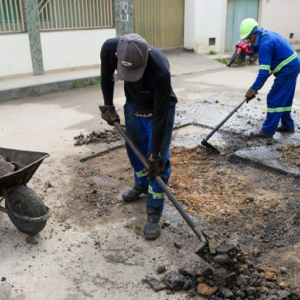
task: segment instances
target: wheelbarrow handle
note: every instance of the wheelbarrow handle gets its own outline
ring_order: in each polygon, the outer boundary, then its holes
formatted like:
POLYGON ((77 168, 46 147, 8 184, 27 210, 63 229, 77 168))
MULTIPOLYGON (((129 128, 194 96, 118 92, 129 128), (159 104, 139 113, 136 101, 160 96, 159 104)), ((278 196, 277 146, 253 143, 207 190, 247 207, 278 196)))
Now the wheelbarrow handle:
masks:
POLYGON ((237 111, 247 100, 246 97, 238 106, 233 109, 235 110, 232 110, 230 114, 215 127, 212 132, 209 133, 205 139, 205 141, 209 141, 208 140, 222 125, 237 111))
MULTIPOLYGON (((182 207, 165 184, 159 175, 155 177, 155 180, 160 187, 168 197, 183 218, 191 228, 199 239, 201 241, 203 241, 203 237, 201 233, 197 230, 196 226, 187 213, 182 207)), ((146 159, 129 138, 121 126, 118 122, 114 122, 113 124, 118 131, 123 137, 128 145, 140 160, 146 169, 149 170, 149 167, 146 159)))

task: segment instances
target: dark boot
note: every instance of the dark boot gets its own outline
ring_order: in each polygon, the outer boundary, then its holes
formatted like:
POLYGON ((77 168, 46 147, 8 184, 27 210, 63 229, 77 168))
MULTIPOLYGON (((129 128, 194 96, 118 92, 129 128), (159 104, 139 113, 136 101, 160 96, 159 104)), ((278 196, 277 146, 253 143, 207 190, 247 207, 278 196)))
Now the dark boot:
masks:
POLYGON ((278 127, 276 131, 278 132, 285 133, 294 133, 295 131, 295 129, 293 128, 286 128, 278 127))
POLYGON ((131 202, 137 200, 141 194, 147 194, 148 190, 146 189, 144 189, 136 183, 135 183, 134 187, 126 191, 122 196, 124 202, 131 202))
POLYGON ((260 138, 269 139, 273 137, 273 135, 270 135, 260 130, 261 131, 256 132, 252 132, 250 133, 250 137, 256 138, 260 138))
POLYGON ((146 240, 153 240, 157 238, 160 235, 161 231, 160 225, 159 223, 160 219, 160 215, 149 215, 148 217, 148 221, 144 227, 144 236, 146 240))

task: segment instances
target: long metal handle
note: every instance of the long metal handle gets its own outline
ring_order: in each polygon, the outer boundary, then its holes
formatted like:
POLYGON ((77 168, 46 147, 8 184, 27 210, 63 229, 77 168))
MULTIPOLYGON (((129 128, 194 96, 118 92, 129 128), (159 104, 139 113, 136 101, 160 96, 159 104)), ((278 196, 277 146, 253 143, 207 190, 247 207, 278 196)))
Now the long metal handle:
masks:
POLYGON ((237 111, 247 100, 246 98, 229 114, 223 121, 222 120, 220 124, 216 126, 210 134, 209 133, 205 139, 205 141, 209 141, 208 140, 222 125, 237 111))
MULTIPOLYGON (((201 233, 197 230, 196 226, 191 219, 185 210, 184 210, 176 199, 171 192, 167 187, 163 181, 160 176, 155 176, 155 180, 168 197, 178 211, 197 236, 201 242, 202 240, 203 242, 203 237, 201 233)), ((149 167, 146 159, 129 138, 121 126, 118 122, 113 123, 116 128, 123 137, 128 145, 133 151, 137 156, 145 167, 147 169, 149 169, 149 167)))
MULTIPOLYGON (((207 137, 203 140, 208 141, 209 138, 224 124, 238 109, 248 100, 245 98, 229 115, 216 127, 214 129, 211 133, 207 135, 207 137)), ((268 79, 273 73, 274 72, 269 72, 271 73, 268 75, 268 79)))

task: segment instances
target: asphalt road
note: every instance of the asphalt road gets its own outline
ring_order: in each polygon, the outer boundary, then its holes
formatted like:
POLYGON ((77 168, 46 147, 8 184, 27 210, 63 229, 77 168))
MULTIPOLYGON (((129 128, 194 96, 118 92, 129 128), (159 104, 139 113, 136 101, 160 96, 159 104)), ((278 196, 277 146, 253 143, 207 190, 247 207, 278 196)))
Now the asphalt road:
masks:
MULTIPOLYGON (((103 103, 100 86, 93 86, 61 92, 51 93, 35 97, 9 101, 0 103, 0 133, 1 147, 47 152, 51 155, 44 161, 29 185, 42 197, 44 202, 53 209, 53 214, 44 230, 34 238, 34 243, 27 243, 25 235, 16 229, 6 215, 2 214, 0 220, 0 254, 1 260, 0 278, 5 277, 0 284, 0 299, 12 300, 55 299, 75 300, 86 299, 172 299, 163 291, 156 294, 140 281, 147 275, 155 274, 156 267, 163 264, 175 269, 183 266, 203 269, 208 266, 194 255, 189 247, 172 252, 171 249, 175 234, 171 231, 164 231, 163 236, 154 242, 144 241, 142 236, 136 235, 130 226, 143 225, 145 219, 143 202, 126 206, 121 204, 107 217, 95 219, 92 212, 82 210, 79 217, 68 212, 70 200, 75 199, 77 188, 88 191, 90 182, 84 182, 84 171, 89 172, 87 167, 82 167, 78 159, 110 147, 106 144, 91 144, 75 148, 73 137, 80 133, 87 134, 95 130, 110 129, 101 119, 97 104, 103 103), (76 177, 81 167, 83 168, 80 179, 76 177), (54 188, 44 187, 49 181, 54 188), (87 219, 86 223, 79 222, 75 219, 87 219)), ((172 85, 179 99, 177 107, 176 124, 182 124, 196 121, 204 125, 214 127, 240 102, 244 99, 244 95, 256 77, 258 66, 252 66, 204 72, 172 77, 172 85)), ((251 130, 259 128, 263 121, 266 95, 272 84, 271 77, 260 92, 261 102, 254 100, 245 106, 238 117, 230 119, 224 128, 247 135, 251 130), (253 122, 250 126, 246 123, 249 119, 253 122)), ((122 119, 122 107, 125 101, 122 82, 117 82, 115 92, 115 103, 122 119)), ((165 218, 171 219, 176 229, 183 222, 172 207, 168 206, 165 211, 165 218)), ((115 198, 119 199, 127 186, 120 187, 117 181, 109 181, 109 177, 100 177, 110 183, 110 190, 118 188, 115 198)), ((295 120, 299 127, 300 84, 298 84, 295 98, 295 120)), ((186 299, 185 294, 177 294, 175 299, 186 299)), ((185 224, 183 231, 192 234, 185 224)), ((196 244, 194 239, 190 244, 196 244)))

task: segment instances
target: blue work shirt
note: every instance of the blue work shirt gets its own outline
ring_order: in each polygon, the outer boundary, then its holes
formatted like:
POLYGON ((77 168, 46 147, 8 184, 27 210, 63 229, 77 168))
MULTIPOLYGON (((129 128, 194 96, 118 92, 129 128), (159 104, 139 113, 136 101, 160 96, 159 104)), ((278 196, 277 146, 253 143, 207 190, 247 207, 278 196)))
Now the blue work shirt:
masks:
POLYGON ((256 90, 261 89, 268 77, 271 70, 275 76, 285 65, 292 62, 297 56, 292 46, 282 36, 275 32, 262 29, 264 28, 259 29, 255 28, 253 33, 257 32, 257 34, 254 45, 251 46, 251 49, 256 53, 258 53, 259 59, 259 73, 251 89, 256 90))

